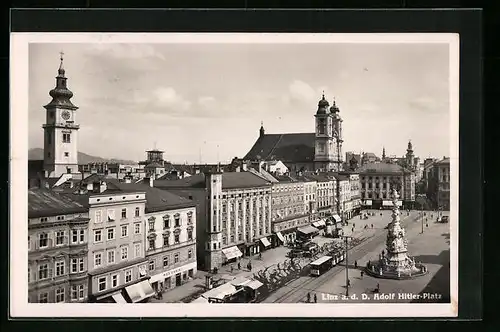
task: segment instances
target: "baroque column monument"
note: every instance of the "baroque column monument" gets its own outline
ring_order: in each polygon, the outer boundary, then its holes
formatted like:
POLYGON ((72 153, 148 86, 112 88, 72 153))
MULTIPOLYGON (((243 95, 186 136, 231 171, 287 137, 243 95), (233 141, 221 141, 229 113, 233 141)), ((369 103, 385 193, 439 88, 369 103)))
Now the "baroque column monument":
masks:
POLYGON ((392 194, 393 203, 392 216, 392 222, 388 225, 388 229, 386 241, 386 250, 381 253, 378 261, 368 263, 366 269, 368 274, 378 278, 397 279, 409 279, 426 274, 428 269, 422 264, 416 262, 408 253, 407 247, 408 243, 406 237, 405 231, 400 222, 400 212, 397 204, 400 196, 394 188, 392 194))

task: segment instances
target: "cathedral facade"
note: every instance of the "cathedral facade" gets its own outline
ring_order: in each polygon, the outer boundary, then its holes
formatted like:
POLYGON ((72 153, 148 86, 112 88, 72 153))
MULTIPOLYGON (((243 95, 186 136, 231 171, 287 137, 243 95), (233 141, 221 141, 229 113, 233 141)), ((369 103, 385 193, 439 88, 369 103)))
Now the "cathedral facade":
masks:
POLYGON ((342 124, 343 120, 340 116, 340 110, 334 101, 332 107, 323 95, 321 99, 318 103, 318 107, 315 115, 315 131, 311 133, 295 133, 273 134, 266 134, 262 124, 259 133, 259 137, 250 150, 243 159, 245 161, 273 161, 280 160, 287 166, 289 170, 294 172, 301 171, 342 171, 344 160, 342 150, 343 141, 342 134, 342 124))

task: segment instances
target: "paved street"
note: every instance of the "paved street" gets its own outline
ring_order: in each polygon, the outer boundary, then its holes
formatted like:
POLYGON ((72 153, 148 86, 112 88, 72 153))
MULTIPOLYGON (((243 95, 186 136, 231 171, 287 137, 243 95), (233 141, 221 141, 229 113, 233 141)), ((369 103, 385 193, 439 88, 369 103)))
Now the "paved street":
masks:
MULTIPOLYGON (((367 238, 363 243, 349 251, 349 256, 351 287, 351 294, 357 293, 361 294, 367 289, 376 287, 376 280, 380 283, 381 291, 385 291, 384 287, 387 282, 392 288, 387 287, 388 291, 398 291, 398 283, 403 283, 406 289, 411 282, 412 286, 408 291, 420 292, 430 281, 442 264, 447 268, 448 257, 447 252, 449 245, 445 234, 449 234, 449 224, 438 224, 429 221, 429 228, 424 228, 424 234, 419 234, 421 230, 421 219, 416 219, 419 212, 413 211, 409 217, 403 212, 402 219, 408 234, 410 254, 415 256, 416 260, 427 264, 429 271, 428 275, 412 281, 394 281, 374 279, 365 276, 363 280, 359 279, 359 270, 354 270, 353 263, 356 259, 359 265, 365 264, 368 259, 374 259, 385 246, 385 239, 386 233, 384 227, 390 220, 390 211, 385 211, 386 218, 379 220, 379 229, 371 238, 367 238)), ((333 296, 345 293, 345 264, 333 268, 320 277, 316 278, 305 276, 291 282, 266 298, 263 302, 279 302, 294 303, 304 301, 308 292, 317 293, 324 292, 333 296)), ((449 278, 445 272, 447 282, 449 286, 449 278)), ((320 302, 322 296, 318 296, 318 302, 320 302)), ((442 280, 439 289, 443 288, 442 280)), ((328 302, 333 302, 330 298, 328 302)))

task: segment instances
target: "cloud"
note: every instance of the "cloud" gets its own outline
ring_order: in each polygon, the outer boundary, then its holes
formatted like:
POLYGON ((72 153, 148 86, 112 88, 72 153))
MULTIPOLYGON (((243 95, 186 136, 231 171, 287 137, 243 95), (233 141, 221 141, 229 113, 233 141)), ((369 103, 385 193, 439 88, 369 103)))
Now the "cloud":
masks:
POLYGON ((288 92, 290 96, 291 99, 293 99, 304 102, 310 102, 317 98, 317 94, 315 90, 308 84, 300 80, 295 80, 289 85, 288 92))
POLYGON ((421 111, 425 112, 432 113, 440 112, 440 108, 445 107, 444 103, 436 99, 429 96, 420 96, 408 102, 410 109, 417 111, 421 111))
POLYGON ((160 53, 156 51, 152 45, 144 44, 127 44, 105 43, 94 43, 89 48, 89 52, 95 54, 102 55, 110 57, 117 59, 136 59, 153 58, 157 58, 165 60, 165 57, 160 53))
MULTIPOLYGON (((159 107, 165 107, 182 111, 189 109, 191 105, 191 102, 187 100, 177 92, 174 88, 170 87, 159 87, 154 90, 152 94, 154 104, 159 107)), ((141 99, 142 102, 145 99, 141 99)))

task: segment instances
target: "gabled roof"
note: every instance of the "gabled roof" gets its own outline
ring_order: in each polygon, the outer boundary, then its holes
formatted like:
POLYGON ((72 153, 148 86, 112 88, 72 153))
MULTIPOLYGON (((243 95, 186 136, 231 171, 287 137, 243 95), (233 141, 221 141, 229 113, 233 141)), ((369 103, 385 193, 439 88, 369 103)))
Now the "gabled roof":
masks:
MULTIPOLYGON (((270 182, 250 172, 226 172, 222 174, 222 188, 225 189, 245 188, 256 187, 262 187, 270 185, 270 182)), ((154 182, 154 187, 165 188, 181 188, 185 187, 196 188, 205 188, 205 173, 201 173, 186 178, 175 180, 158 180, 154 182)))
POLYGON ((243 159, 246 160, 280 160, 285 163, 288 162, 313 162, 315 154, 315 133, 294 133, 290 134, 266 134, 258 138, 253 146, 243 159))
POLYGON ((357 172, 362 173, 398 173, 409 172, 409 171, 397 164, 389 163, 367 163, 369 164, 362 165, 357 171, 357 172))
POLYGON ((158 180, 154 181, 154 187, 165 188, 171 187, 172 188, 205 188, 205 176, 202 172, 182 179, 170 180, 158 180))
POLYGON ((87 212, 87 208, 78 202, 58 193, 47 189, 28 189, 28 217, 33 218, 53 216, 67 214, 82 213, 87 212))

